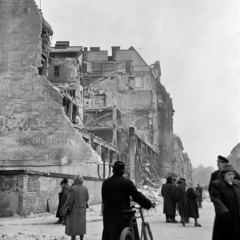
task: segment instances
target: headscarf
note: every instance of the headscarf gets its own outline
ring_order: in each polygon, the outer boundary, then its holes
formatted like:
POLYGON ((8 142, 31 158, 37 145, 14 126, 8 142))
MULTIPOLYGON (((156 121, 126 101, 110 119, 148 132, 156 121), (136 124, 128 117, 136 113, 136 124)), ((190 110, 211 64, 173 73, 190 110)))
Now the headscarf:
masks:
POLYGON ((83 177, 80 175, 76 175, 73 181, 74 186, 75 185, 78 184, 82 184, 83 182, 83 177))

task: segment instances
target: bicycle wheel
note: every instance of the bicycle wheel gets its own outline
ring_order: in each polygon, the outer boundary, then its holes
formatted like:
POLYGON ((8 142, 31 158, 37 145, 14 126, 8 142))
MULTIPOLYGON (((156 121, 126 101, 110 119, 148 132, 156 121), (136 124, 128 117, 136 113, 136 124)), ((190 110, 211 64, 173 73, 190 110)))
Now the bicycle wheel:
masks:
POLYGON ((146 226, 147 232, 146 230, 148 237, 149 240, 153 240, 153 237, 150 226, 148 222, 146 222, 146 226))
POLYGON ((146 240, 153 240, 153 238, 149 223, 148 222, 144 222, 142 225, 141 239, 146 240))
POLYGON ((133 238, 133 234, 131 230, 129 229, 131 228, 126 227, 128 228, 124 228, 121 234, 120 239, 121 240, 135 240, 133 238))

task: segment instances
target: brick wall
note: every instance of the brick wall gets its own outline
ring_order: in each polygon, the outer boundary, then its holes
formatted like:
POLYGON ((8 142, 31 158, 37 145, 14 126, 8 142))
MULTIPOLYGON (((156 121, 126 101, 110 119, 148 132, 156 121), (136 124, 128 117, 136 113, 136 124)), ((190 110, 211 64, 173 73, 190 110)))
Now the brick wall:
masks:
MULTIPOLYGON (((12 175, 0 175, 0 217, 12 216, 15 212, 20 215, 27 215, 31 213, 31 212, 35 213, 46 212, 48 211, 48 206, 47 204, 49 198, 50 200, 53 211, 56 211, 59 201, 58 194, 61 190, 60 183, 63 177, 51 177, 36 175, 21 174, 19 175, 16 174, 12 175)), ((84 180, 84 185, 88 188, 90 197, 89 204, 95 204, 101 202, 101 189, 102 181, 84 180)), ((71 187, 72 179, 69 179, 69 184, 71 187)))

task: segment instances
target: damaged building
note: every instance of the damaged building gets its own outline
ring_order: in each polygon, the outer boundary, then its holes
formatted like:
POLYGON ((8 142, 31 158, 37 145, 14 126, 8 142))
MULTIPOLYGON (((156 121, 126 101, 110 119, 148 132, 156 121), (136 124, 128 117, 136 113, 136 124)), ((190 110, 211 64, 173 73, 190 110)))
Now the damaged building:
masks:
POLYGON ((97 47, 88 48, 79 46, 71 46, 69 41, 57 41, 55 46, 51 46, 51 37, 53 33, 51 26, 43 17, 34 0, 24 0, 15 5, 13 0, 2 0, 0 4, 0 39, 1 43, 0 50, 0 206, 0 216, 9 216, 15 213, 24 215, 33 212, 45 212, 51 207, 56 208, 58 201, 59 184, 63 177, 71 179, 77 174, 82 174, 90 195, 90 204, 101 202, 100 192, 102 181, 99 170, 103 161, 112 164, 115 160, 120 160, 126 163, 126 175, 139 186, 146 185, 157 188, 161 185, 162 179, 172 173, 190 179, 189 170, 191 166, 191 162, 187 155, 182 153, 181 160, 177 157, 181 148, 173 133, 173 115, 174 111, 171 97, 161 82, 161 70, 159 61, 148 65, 134 48, 124 49, 117 47, 112 47, 112 56, 108 56, 108 52, 97 47))
POLYGON ((64 176, 71 179, 77 174, 82 174, 85 180, 85 185, 89 188, 90 196, 90 202, 100 202, 101 181, 98 176, 97 165, 102 162, 101 158, 91 146, 91 143, 108 148, 115 152, 120 152, 118 148, 84 131, 78 130, 82 124, 83 112, 82 107, 83 103, 81 82, 81 73, 80 64, 82 52, 81 48, 66 52, 65 61, 61 62, 58 58, 58 45, 55 51, 51 51, 50 42, 53 31, 51 27, 43 17, 34 0, 28 0, 20 1, 16 6, 15 1, 2 0, 0 4, 0 91, 0 210, 0 216, 8 216, 16 212, 20 214, 28 214, 32 212, 43 212, 48 210, 48 199, 51 199, 51 206, 55 209, 58 203, 58 193, 60 189, 59 183, 64 176), (71 69, 71 74, 61 78, 61 72, 65 69, 71 69), (79 122, 75 121, 75 115, 79 117, 79 122), (59 72, 60 77, 56 77, 59 72))

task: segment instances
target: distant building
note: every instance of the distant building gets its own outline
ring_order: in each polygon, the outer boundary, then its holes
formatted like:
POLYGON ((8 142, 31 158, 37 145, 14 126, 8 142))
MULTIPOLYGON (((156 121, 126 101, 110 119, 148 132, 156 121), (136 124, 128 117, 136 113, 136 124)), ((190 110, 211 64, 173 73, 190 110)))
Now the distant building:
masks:
POLYGON ((230 162, 239 173, 240 173, 240 143, 236 145, 232 150, 230 154, 227 158, 228 158, 230 162))
POLYGON ((159 162, 163 170, 163 175, 167 175, 170 169, 170 160, 172 157, 173 114, 174 112, 171 99, 165 88, 161 83, 161 73, 160 64, 157 60, 154 64, 148 65, 134 48, 124 49, 116 46, 112 48, 112 56, 108 56, 108 51, 104 51, 97 47, 91 47, 89 52, 85 47, 83 54, 83 76, 84 98, 84 107, 87 115, 84 115, 84 127, 89 131, 102 137, 105 136, 106 140, 116 144, 124 149, 128 149, 128 139, 126 139, 129 127, 133 125, 137 130, 138 134, 141 135, 145 142, 151 145, 156 151, 160 153, 159 162), (113 115, 111 110, 116 107, 116 122, 113 124, 113 115))

